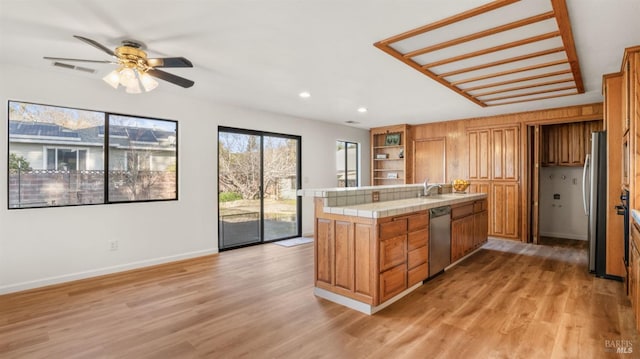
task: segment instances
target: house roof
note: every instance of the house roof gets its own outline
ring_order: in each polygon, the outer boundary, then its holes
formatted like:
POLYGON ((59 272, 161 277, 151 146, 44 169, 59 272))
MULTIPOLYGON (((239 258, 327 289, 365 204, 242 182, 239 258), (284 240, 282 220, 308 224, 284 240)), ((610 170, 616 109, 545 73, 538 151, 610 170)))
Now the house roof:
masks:
MULTIPOLYGON (((9 121, 10 142, 35 143, 43 143, 44 140, 48 144, 104 145, 104 126, 98 126, 79 129, 72 129, 51 123, 45 123, 18 121, 9 121)), ((127 148, 135 147, 140 148, 166 149, 171 150, 175 147, 175 133, 169 131, 122 126, 110 126, 110 131, 111 135, 109 139, 110 147, 127 148)))

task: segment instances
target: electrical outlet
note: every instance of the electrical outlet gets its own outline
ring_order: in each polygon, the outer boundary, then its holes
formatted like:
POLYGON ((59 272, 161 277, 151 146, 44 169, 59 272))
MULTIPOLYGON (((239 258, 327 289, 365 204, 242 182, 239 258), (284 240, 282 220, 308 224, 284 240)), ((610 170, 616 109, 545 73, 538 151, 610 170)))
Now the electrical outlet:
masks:
POLYGON ((109 250, 112 251, 117 251, 119 246, 119 244, 117 240, 111 240, 108 242, 109 250))

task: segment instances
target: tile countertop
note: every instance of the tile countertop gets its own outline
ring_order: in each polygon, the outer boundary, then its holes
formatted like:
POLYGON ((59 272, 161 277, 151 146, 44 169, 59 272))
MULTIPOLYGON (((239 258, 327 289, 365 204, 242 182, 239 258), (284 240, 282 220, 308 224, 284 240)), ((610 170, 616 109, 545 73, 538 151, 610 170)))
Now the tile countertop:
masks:
POLYGON ((632 209, 631 210, 631 217, 636 224, 639 225, 640 225, 640 210, 632 209))
POLYGON ((335 207, 323 207, 323 212, 327 213, 370 218, 380 218, 408 213, 444 206, 475 200, 487 198, 487 195, 483 193, 451 193, 449 194, 440 194, 427 197, 413 198, 379 202, 368 203, 356 205, 335 207))

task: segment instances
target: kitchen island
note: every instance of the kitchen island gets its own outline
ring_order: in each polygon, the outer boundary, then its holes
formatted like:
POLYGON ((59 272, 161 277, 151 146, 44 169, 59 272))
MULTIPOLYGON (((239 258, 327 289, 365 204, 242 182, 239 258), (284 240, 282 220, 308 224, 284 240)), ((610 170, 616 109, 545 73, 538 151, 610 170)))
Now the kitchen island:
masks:
POLYGON ((298 196, 314 197, 315 222, 314 227, 315 295, 335 302, 368 314, 372 314, 388 306, 422 285, 423 281, 439 273, 429 273, 430 252, 430 209, 447 207, 451 208, 450 243, 450 253, 447 245, 448 268, 480 247, 487 239, 488 220, 486 193, 452 193, 423 196, 423 185, 399 185, 350 188, 310 189, 298 190, 298 196))

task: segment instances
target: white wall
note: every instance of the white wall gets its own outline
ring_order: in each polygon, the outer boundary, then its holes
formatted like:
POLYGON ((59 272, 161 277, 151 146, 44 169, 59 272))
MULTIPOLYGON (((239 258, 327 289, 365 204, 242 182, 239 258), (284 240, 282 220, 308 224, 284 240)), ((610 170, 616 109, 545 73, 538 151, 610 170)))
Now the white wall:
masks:
POLYGON ((587 240, 588 217, 584 214, 582 198, 582 167, 542 167, 540 173, 540 235, 559 238, 587 240), (554 194, 559 194, 561 199, 554 199, 554 194))
MULTIPOLYGON (((3 106, 0 130, 0 173, 0 186, 4 194, 0 195, 0 294, 81 278, 217 252, 217 126, 221 125, 290 134, 302 136, 302 166, 303 188, 335 187, 335 141, 340 138, 362 143, 362 183, 369 184, 369 136, 367 130, 221 105, 189 98, 189 89, 174 89, 164 82, 153 93, 133 95, 115 91, 97 78, 54 69, 48 72, 35 72, 23 67, 0 66, 0 100, 3 106), (7 210, 7 100, 14 100, 177 120, 179 125, 179 201, 13 210, 7 210), (119 251, 108 251, 109 240, 119 240, 119 251)), ((313 205, 309 198, 303 201, 303 233, 313 233, 313 205)))

